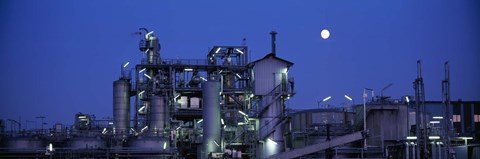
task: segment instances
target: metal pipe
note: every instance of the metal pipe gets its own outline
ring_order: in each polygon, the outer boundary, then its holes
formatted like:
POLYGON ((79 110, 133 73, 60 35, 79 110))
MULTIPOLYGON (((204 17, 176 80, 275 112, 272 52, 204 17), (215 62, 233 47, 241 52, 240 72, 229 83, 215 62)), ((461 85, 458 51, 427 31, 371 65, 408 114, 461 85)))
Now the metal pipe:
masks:
POLYGON ((270 31, 272 42, 272 54, 276 55, 276 36, 277 32, 273 31, 271 33, 270 31))

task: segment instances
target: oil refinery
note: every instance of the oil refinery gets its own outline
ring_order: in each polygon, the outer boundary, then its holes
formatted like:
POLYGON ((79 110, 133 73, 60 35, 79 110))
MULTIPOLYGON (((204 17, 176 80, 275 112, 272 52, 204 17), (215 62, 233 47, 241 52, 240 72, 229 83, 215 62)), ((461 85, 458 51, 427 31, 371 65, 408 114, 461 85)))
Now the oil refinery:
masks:
POLYGON ((129 62, 121 64, 119 77, 113 84, 113 100, 112 119, 96 119, 95 115, 79 113, 74 115, 74 123, 68 124, 58 123, 50 127, 22 130, 20 122, 15 120, 0 120, 0 158, 170 158, 175 159, 198 158, 269 158, 273 159, 302 158, 375 158, 422 159, 479 158, 480 149, 476 138, 480 129, 480 101, 450 101, 450 73, 448 61, 445 65, 445 78, 442 82, 443 101, 425 101, 421 61, 417 62, 417 78, 413 80, 415 96, 405 96, 394 99, 383 95, 375 96, 375 90, 367 88, 363 89, 363 103, 346 107, 320 106, 316 109, 301 110, 287 109, 286 102, 296 95, 294 78, 289 76, 289 70, 295 64, 276 55, 276 31, 271 32, 271 52, 259 60, 249 61, 250 52, 247 46, 226 46, 220 45, 211 47, 205 59, 161 59, 159 38, 151 31, 141 27, 142 37, 139 43, 139 50, 145 55, 137 65, 129 62))

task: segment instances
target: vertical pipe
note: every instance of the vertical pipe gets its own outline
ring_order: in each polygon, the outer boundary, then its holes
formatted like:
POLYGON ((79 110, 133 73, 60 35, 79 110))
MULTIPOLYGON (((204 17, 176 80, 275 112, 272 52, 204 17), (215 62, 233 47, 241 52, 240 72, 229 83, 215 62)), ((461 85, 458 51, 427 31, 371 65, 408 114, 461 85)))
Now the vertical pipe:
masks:
POLYGON ((202 88, 203 100, 203 150, 202 154, 203 158, 207 158, 210 153, 220 152, 220 147, 217 145, 220 145, 221 126, 220 115, 220 94, 219 96, 220 90, 220 82, 215 80, 210 80, 203 83, 202 88))
POLYGON ((270 31, 272 42, 272 55, 273 53, 276 57, 276 36, 277 32, 273 31, 271 33, 270 31))

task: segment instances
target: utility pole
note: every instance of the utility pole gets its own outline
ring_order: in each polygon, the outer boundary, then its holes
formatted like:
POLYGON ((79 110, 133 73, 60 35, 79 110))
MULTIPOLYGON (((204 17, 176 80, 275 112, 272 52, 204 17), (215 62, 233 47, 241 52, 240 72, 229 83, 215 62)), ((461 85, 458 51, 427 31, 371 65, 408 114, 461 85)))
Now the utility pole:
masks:
POLYGON ((442 101, 444 105, 443 110, 443 117, 444 115, 443 122, 443 131, 444 129, 443 138, 445 147, 445 151, 444 151, 446 159, 447 158, 451 158, 450 145, 451 147, 450 134, 450 128, 451 130, 450 120, 451 117, 450 112, 450 68, 447 60, 444 65, 445 67, 445 78, 442 82, 442 93, 443 99, 442 101))

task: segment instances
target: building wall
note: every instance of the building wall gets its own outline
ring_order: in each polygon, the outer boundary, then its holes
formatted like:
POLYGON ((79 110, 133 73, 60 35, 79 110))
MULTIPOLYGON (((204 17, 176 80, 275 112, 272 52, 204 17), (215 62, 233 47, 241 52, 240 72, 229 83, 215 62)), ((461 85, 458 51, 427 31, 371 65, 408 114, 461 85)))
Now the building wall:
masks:
POLYGON ((284 62, 270 57, 271 58, 264 59, 256 63, 254 69, 254 94, 257 95, 265 95, 271 91, 278 85, 284 80, 288 79, 287 74, 287 63, 284 62), (286 76, 283 79, 282 76, 286 76))

